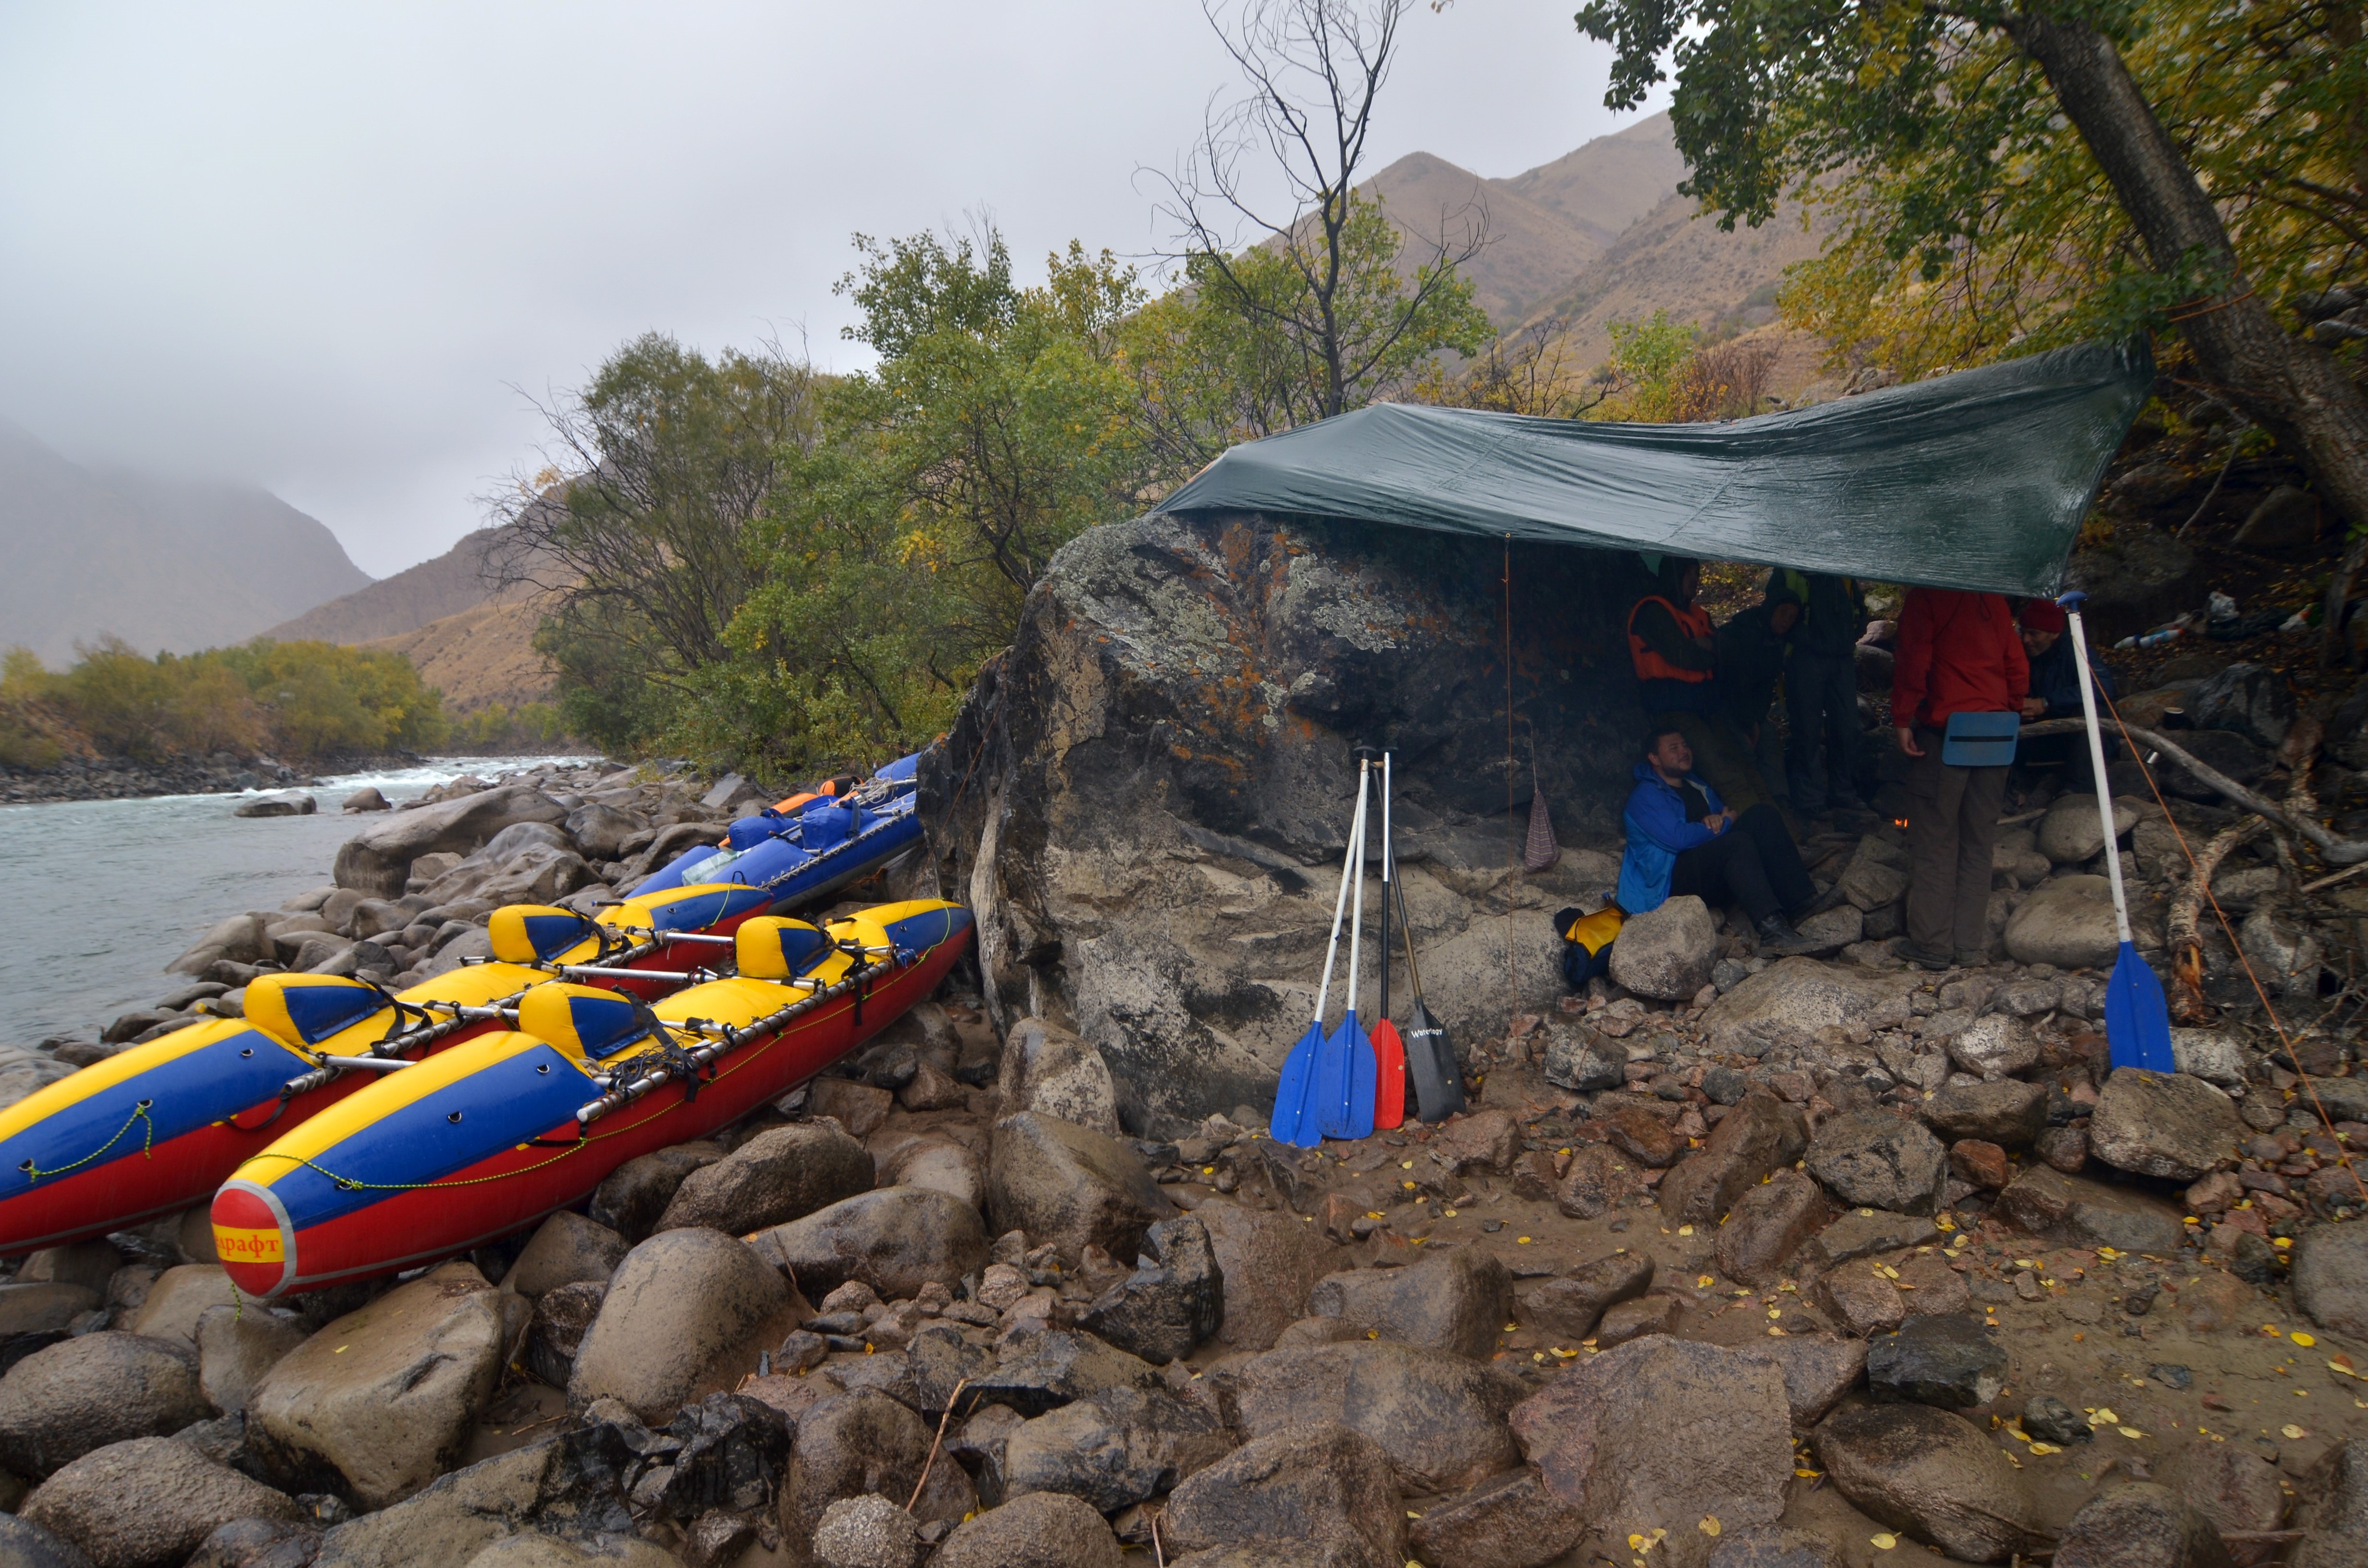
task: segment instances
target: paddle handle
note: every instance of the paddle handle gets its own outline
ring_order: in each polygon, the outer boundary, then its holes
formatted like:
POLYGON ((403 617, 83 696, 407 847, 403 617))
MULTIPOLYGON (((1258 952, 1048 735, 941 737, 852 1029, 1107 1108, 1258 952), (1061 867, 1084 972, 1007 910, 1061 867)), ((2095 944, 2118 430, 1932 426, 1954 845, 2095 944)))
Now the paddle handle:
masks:
POLYGON ((1342 919, 1347 907, 1349 880, 1360 852, 1364 804, 1360 773, 1360 791, 1351 827, 1327 949, 1326 960, 1315 1009, 1315 1021, 1320 1028, 1328 1001, 1328 989, 1338 945, 1342 919))
POLYGON ((1361 921, 1364 880, 1363 869, 1368 788, 1371 778, 1370 761, 1360 761, 1359 797, 1350 852, 1355 891, 1352 908, 1350 947, 1347 992, 1347 1014, 1351 1018, 1355 1017, 1361 945, 1361 921))
POLYGON ((2126 945, 2132 941, 2111 796, 2081 613, 2077 608, 2066 611, 2079 677, 2087 738, 2090 753, 2109 877, 2116 917, 2119 943, 2126 945))

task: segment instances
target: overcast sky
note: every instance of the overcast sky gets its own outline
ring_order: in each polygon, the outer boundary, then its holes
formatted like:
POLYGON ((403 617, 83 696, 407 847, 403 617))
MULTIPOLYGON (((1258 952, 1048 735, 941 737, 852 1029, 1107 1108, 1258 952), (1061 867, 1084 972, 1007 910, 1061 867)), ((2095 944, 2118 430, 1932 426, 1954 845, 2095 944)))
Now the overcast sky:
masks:
MULTIPOLYGON (((439 552, 482 520, 470 498, 534 454, 541 421, 520 398, 578 383, 620 340, 654 328, 711 350, 778 334, 837 369, 863 362, 831 284, 850 266, 849 233, 904 234, 990 210, 1030 270, 1072 236, 1124 253, 1154 253, 1166 239, 1140 167, 1170 168, 1234 74, 1194 0, 874 0, 870 4, 74 5, 0 0, 0 413, 72 456, 258 482, 332 527, 362 569, 381 576, 439 552)), ((1371 167, 1421 149, 1492 177, 1516 174, 1627 123, 1601 108, 1607 52, 1575 34, 1572 0, 1463 0, 1442 13, 1417 5, 1381 111, 1371 167)))

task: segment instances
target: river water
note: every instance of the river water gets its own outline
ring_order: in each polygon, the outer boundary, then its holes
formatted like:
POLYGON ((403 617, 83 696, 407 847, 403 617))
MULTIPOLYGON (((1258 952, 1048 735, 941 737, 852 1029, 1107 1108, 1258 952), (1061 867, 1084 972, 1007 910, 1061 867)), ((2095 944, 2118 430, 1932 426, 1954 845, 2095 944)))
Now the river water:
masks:
POLYGON ((240 819, 231 811, 245 796, 215 794, 0 807, 0 1042, 29 1046, 54 1035, 94 1039, 111 1018, 188 983, 163 969, 222 916, 249 910, 271 910, 299 892, 326 884, 337 846, 373 819, 341 815, 336 807, 348 793, 370 785, 398 803, 469 772, 483 777, 586 759, 557 757, 454 757, 400 771, 345 774, 307 789, 322 805, 313 816, 240 819))

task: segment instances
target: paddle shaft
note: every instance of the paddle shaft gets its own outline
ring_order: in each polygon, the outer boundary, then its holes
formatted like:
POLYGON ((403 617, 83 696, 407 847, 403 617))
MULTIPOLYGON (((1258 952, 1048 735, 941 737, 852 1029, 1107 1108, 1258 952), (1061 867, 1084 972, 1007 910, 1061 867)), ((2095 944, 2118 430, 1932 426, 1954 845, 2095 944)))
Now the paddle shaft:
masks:
POLYGON ((1353 1020, 1355 1015, 1360 956, 1363 891, 1363 867, 1367 814, 1367 796, 1372 769, 1369 762, 1360 761, 1359 798, 1349 858, 1353 872, 1355 892, 1352 907, 1350 948, 1347 992, 1347 1017, 1353 1020))
POLYGON ((2090 753, 2109 877, 2116 916, 2118 941, 2124 946, 2132 942, 2110 789, 2093 691, 2093 683, 2080 611, 2076 608, 2066 611, 2079 677, 2087 738, 2090 753))
POLYGON ((1326 968, 1323 975, 1315 1014, 1315 1024, 1320 1028, 1328 1000, 1328 988, 1337 954, 1342 920, 1347 905, 1349 882, 1359 851, 1364 807, 1360 771, 1360 791, 1351 827, 1327 949, 1326 968))
POLYGON ((1390 938, 1392 862, 1392 778, 1390 754, 1383 754, 1381 791, 1383 821, 1381 863, 1382 890, 1379 918, 1379 997, 1378 1017, 1384 1021, 1390 1017, 1389 986, 1391 960, 1389 942, 1390 938))

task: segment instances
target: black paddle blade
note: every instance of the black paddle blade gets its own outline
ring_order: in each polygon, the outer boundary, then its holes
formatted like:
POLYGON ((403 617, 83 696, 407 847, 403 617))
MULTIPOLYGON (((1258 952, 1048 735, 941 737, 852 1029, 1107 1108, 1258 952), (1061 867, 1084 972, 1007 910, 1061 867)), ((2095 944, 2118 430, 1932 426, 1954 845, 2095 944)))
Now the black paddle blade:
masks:
POLYGON ((1408 1026, 1402 1035, 1406 1068, 1416 1096, 1419 1121, 1433 1124, 1466 1108, 1455 1051, 1442 1026, 1433 1018, 1418 994, 1412 1006, 1408 1026))

